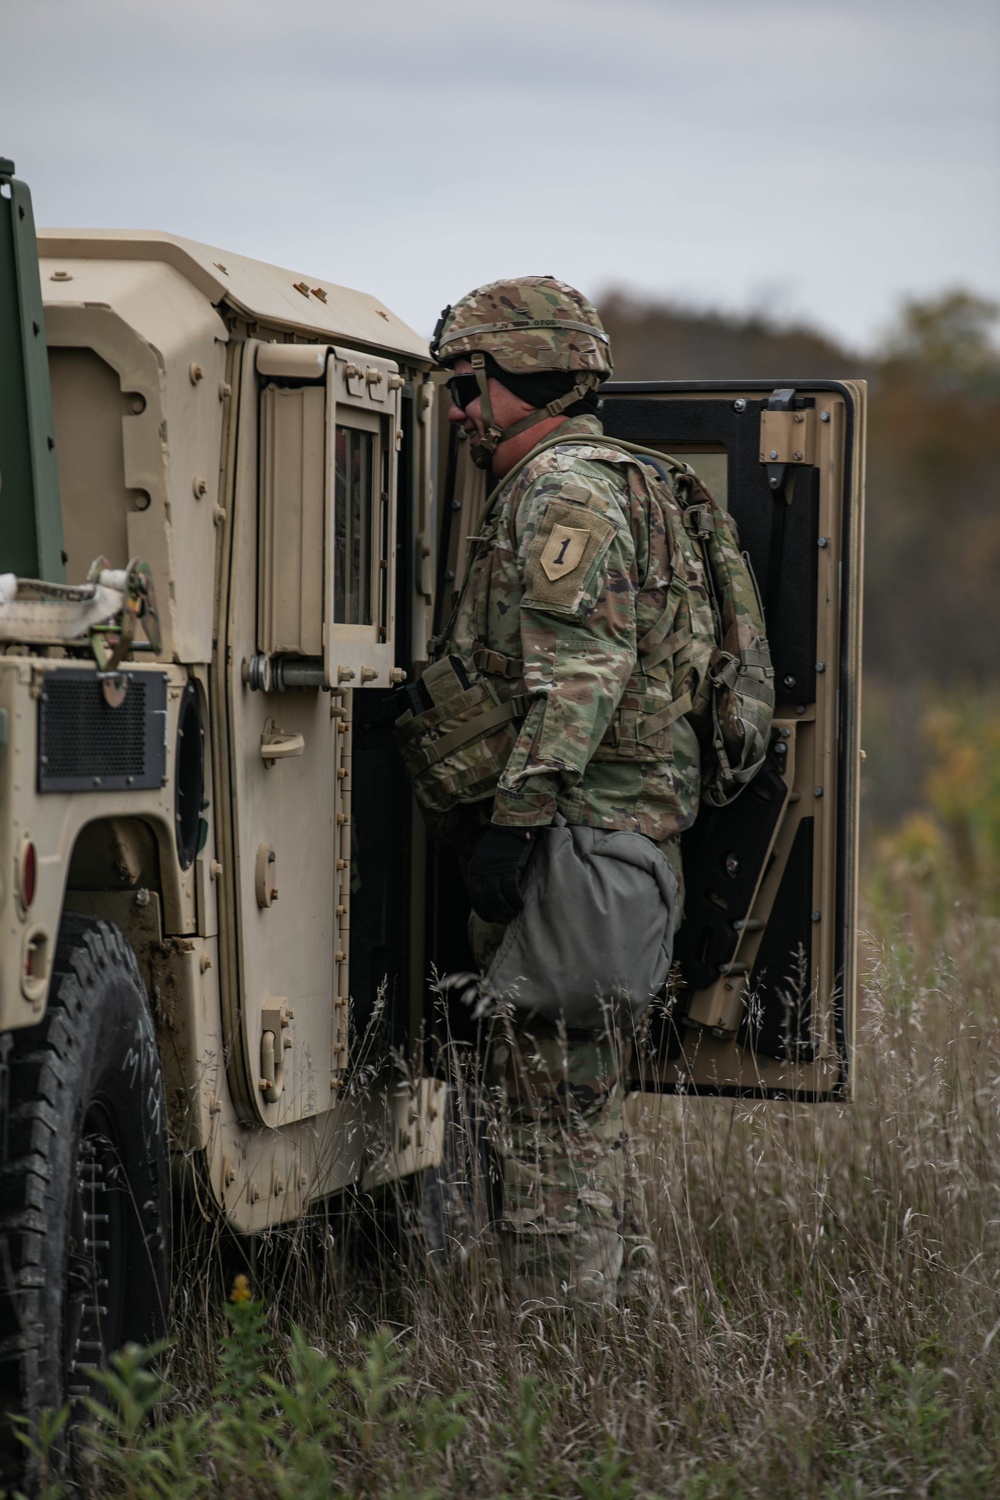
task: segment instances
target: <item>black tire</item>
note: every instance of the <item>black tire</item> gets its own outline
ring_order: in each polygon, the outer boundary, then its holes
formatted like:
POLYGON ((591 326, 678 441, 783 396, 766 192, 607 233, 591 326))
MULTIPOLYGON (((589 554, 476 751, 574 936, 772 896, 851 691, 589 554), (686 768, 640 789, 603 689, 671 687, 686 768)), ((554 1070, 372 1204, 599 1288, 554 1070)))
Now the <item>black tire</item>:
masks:
POLYGON ((88 1393, 86 1366, 101 1365, 126 1342, 148 1343, 161 1336, 169 1281, 170 1221, 169 1173, 162 1070, 147 998, 134 955, 119 930, 107 922, 67 914, 61 927, 47 1012, 40 1025, 11 1034, 8 1145, 0 1169, 0 1474, 8 1484, 23 1474, 25 1451, 14 1435, 13 1415, 35 1423, 44 1408, 55 1409, 88 1393))

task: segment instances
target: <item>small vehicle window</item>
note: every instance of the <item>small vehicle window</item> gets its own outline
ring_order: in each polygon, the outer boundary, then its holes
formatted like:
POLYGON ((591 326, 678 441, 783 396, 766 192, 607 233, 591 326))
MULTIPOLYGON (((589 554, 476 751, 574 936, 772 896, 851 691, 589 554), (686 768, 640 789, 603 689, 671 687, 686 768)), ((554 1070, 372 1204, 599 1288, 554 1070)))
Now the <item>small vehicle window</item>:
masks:
POLYGON ((335 516, 334 619, 336 623, 373 624, 373 552, 376 478, 376 434, 339 424, 336 428, 335 471, 335 516))

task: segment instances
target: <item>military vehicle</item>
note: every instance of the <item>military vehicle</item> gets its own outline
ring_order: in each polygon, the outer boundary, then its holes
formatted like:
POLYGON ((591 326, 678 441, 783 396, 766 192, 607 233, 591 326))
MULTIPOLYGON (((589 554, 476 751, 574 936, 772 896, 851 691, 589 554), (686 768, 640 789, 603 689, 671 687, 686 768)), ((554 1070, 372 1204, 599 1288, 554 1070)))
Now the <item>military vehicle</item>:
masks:
MULTIPOLYGON (((435 1024, 430 974, 470 968, 463 929, 468 905, 453 857, 427 840, 392 741, 384 704, 396 685, 418 673, 449 606, 486 491, 459 435, 449 430, 426 343, 375 297, 163 233, 80 230, 34 232, 29 192, 0 161, 0 953, 0 1385, 6 1410, 33 1415, 86 1389, 86 1367, 160 1328, 167 1287, 172 1185, 246 1235, 292 1219, 353 1184, 370 1189, 434 1166, 441 1157, 446 1091, 423 1043, 435 1024)), ((764 598, 780 700, 767 767, 730 808, 705 810, 686 840, 687 915, 679 940, 677 981, 636 1055, 636 1090, 831 1099, 848 1092, 853 1013, 864 384, 735 382, 607 384, 602 413, 607 432, 688 458, 736 516, 764 598)))

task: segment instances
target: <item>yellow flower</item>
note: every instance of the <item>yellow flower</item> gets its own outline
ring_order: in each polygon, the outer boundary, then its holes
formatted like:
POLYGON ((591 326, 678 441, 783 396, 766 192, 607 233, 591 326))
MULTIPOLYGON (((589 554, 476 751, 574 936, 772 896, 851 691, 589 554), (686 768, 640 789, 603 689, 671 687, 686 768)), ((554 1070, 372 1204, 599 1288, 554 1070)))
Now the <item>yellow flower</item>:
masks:
POLYGON ((234 1279, 229 1299, 231 1303, 238 1304, 252 1300, 252 1294, 248 1278, 245 1274, 240 1273, 234 1279))

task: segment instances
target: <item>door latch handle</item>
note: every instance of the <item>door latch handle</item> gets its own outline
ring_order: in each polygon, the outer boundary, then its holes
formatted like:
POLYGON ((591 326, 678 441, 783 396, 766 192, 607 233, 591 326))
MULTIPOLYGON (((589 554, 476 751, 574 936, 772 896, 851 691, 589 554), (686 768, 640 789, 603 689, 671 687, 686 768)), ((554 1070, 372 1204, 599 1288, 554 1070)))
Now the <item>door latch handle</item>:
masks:
POLYGON ((304 753, 305 743, 304 736, 300 733, 289 734, 279 728, 275 720, 269 720, 264 724, 260 745, 260 755, 266 767, 270 768, 275 760, 300 756, 304 753))

